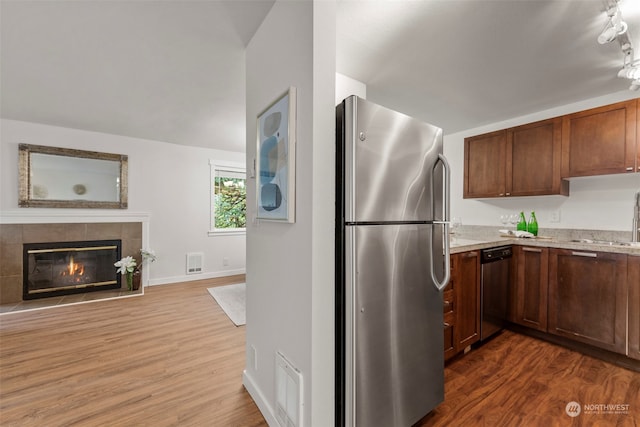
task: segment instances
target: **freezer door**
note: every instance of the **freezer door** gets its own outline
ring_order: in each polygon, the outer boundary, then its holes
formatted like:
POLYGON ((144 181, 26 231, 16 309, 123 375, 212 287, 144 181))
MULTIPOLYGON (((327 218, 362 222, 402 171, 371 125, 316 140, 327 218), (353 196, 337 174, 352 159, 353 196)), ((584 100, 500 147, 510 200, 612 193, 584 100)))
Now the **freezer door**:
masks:
POLYGON ((443 325, 442 296, 432 282, 430 272, 431 252, 429 235, 435 225, 371 225, 347 227, 346 241, 345 324, 345 389, 346 425, 367 427, 410 426, 428 413, 444 399, 443 325))
POLYGON ((345 222, 421 221, 433 220, 433 211, 440 212, 433 204, 442 200, 442 183, 433 181, 434 177, 442 177, 441 173, 432 173, 442 151, 442 129, 356 97, 352 96, 344 100, 344 118, 343 131, 345 180, 345 222))

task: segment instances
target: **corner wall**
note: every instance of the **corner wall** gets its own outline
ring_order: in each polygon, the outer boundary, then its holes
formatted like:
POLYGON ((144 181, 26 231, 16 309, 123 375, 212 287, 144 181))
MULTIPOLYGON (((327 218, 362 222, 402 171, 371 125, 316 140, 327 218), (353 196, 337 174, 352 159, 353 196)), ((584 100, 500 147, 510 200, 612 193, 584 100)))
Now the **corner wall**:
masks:
MULTIPOLYGON (((335 84, 335 1, 276 1, 271 10, 249 44, 246 51, 247 99, 247 166, 252 167, 256 154, 256 116, 291 86, 297 87, 296 208, 296 222, 292 224, 256 220, 255 202, 248 206, 247 248, 247 363, 244 374, 244 383, 270 425, 277 425, 275 418, 275 355, 278 350, 300 371, 303 378, 302 426, 328 426, 333 424, 334 293, 333 260, 334 210, 335 84)), ((255 178, 248 183, 248 200, 255 200, 255 178)))

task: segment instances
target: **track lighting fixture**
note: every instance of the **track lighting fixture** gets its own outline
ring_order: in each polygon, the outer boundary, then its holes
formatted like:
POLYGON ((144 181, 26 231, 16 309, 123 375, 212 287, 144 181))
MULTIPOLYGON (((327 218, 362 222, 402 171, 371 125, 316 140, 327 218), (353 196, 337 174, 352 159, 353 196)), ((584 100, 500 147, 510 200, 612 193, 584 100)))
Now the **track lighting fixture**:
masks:
POLYGON ((607 22, 605 27, 599 35, 597 39, 598 43, 603 44, 612 43, 615 39, 619 42, 623 55, 623 67, 618 73, 618 77, 622 78, 626 78, 632 81, 629 90, 640 90, 640 60, 635 62, 634 55, 634 49, 628 31, 628 25, 623 19, 618 4, 619 0, 609 0, 609 8, 607 11, 607 22))

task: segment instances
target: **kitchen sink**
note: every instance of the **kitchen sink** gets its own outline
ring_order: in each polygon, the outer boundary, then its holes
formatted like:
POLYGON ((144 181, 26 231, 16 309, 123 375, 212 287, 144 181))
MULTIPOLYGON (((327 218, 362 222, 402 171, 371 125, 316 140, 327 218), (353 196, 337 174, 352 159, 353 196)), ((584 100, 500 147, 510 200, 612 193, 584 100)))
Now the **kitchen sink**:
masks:
POLYGON ((631 242, 609 241, 602 240, 584 239, 574 239, 569 242, 575 243, 592 244, 598 245, 619 246, 625 246, 640 247, 640 242, 631 242))

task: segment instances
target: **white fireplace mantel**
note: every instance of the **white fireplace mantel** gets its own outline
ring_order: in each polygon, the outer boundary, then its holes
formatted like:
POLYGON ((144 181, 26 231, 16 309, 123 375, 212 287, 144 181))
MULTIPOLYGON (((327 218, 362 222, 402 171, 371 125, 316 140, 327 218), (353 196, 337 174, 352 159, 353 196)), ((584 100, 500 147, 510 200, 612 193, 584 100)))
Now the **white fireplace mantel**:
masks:
POLYGON ((101 210, 100 211, 74 210, 53 211, 48 209, 41 211, 29 209, 20 209, 22 210, 0 211, 0 224, 29 224, 52 223, 61 223, 94 222, 99 223, 122 222, 141 222, 147 225, 151 217, 150 213, 142 212, 132 212, 117 210, 112 212, 101 210))

